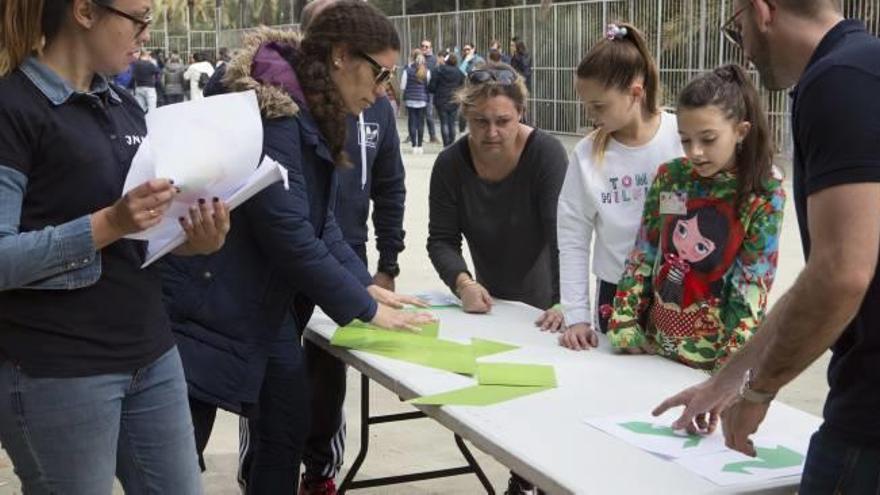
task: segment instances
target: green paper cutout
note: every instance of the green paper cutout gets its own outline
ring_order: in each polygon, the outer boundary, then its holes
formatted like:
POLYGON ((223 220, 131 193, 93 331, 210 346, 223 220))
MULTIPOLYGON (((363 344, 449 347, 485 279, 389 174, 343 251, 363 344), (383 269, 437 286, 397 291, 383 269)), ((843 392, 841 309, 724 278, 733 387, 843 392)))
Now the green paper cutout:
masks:
POLYGON ((363 351, 395 359, 453 372, 473 375, 476 371, 476 359, 471 346, 410 333, 400 332, 351 325, 337 329, 330 341, 332 345, 363 351))
POLYGON ((656 426, 647 422, 636 422, 621 423, 618 425, 634 433, 648 435, 669 437, 681 439, 687 439, 682 448, 690 448, 698 446, 703 439, 700 435, 690 434, 685 436, 678 433, 670 427, 666 426, 656 426))
POLYGON ((478 363, 477 368, 477 377, 480 385, 499 385, 525 387, 542 387, 553 388, 557 386, 555 371, 552 366, 529 364, 499 363, 478 363))
POLYGON ((721 471, 749 475, 754 474, 746 469, 749 468, 756 469, 781 469, 800 465, 804 459, 803 455, 780 445, 773 449, 759 447, 756 449, 757 459, 753 461, 746 461, 726 464, 721 471))
POLYGON ((472 338, 472 343, 471 345, 474 349, 474 355, 478 358, 501 353, 519 349, 519 347, 501 342, 494 341, 476 338, 472 338))

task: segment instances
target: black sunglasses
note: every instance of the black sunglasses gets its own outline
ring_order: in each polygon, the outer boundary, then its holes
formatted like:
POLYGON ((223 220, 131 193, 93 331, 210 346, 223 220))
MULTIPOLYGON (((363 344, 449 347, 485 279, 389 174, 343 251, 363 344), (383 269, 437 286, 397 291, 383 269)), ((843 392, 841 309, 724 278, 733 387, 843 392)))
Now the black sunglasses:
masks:
POLYGON ((502 85, 512 85, 517 79, 517 75, 514 71, 507 69, 478 69, 471 72, 468 76, 468 82, 472 84, 482 84, 490 81, 502 85))
POLYGON ((722 26, 722 32, 727 40, 741 48, 743 48, 743 39, 741 26, 738 22, 738 18, 751 6, 751 2, 736 11, 722 26))
POLYGON ((139 38, 147 28, 149 28, 153 21, 153 17, 149 14, 142 18, 138 17, 105 4, 96 2, 95 4, 113 14, 132 21, 138 28, 135 34, 135 38, 139 38))
POLYGON ((373 70, 375 75, 375 79, 374 82, 377 86, 388 82, 391 78, 394 72, 394 70, 383 66, 370 56, 363 52, 357 52, 357 54, 368 62, 373 70))

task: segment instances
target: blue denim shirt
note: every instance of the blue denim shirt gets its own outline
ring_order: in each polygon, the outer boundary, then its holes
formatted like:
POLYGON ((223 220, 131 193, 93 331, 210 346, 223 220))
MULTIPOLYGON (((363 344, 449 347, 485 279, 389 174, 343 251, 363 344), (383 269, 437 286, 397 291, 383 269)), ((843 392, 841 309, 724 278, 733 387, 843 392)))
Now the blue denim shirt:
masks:
MULTIPOLYGON (((19 229, 22 205, 27 191, 28 178, 20 172, 0 163, 0 290, 22 289, 67 290, 81 288, 94 284, 101 277, 101 257, 95 246, 92 234, 90 216, 84 216, 63 224, 36 231, 21 233, 19 229)), ((76 92, 59 76, 34 58, 29 58, 18 69, 56 106, 64 105, 76 92)), ((102 76, 95 76, 90 94, 102 94, 109 91, 110 98, 118 101, 120 97, 102 76)))

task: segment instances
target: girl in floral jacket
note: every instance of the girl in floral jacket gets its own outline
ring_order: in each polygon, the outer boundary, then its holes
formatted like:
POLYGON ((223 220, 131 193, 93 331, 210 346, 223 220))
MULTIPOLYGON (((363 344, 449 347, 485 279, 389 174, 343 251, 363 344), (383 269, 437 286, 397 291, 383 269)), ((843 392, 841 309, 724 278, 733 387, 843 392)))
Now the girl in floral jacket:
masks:
POLYGON ((785 199, 781 176, 772 165, 772 153, 767 122, 754 86, 739 66, 727 65, 694 79, 684 90, 678 100, 678 127, 686 158, 676 159, 660 167, 647 197, 639 234, 618 286, 609 327, 609 338, 614 347, 626 353, 654 352, 697 368, 716 370, 751 337, 764 316, 777 264, 778 244, 785 199))

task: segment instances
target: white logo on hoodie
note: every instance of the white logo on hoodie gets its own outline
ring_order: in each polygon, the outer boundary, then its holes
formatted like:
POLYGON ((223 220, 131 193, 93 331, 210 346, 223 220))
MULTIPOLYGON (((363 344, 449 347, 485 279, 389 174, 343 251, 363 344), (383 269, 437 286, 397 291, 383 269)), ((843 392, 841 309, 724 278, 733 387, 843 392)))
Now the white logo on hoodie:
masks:
MULTIPOLYGON (((367 147, 375 149, 377 148, 379 139, 380 131, 380 127, 378 123, 364 122, 364 135, 367 147)), ((363 145, 360 134, 358 136, 358 144, 363 145)))

